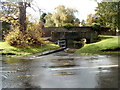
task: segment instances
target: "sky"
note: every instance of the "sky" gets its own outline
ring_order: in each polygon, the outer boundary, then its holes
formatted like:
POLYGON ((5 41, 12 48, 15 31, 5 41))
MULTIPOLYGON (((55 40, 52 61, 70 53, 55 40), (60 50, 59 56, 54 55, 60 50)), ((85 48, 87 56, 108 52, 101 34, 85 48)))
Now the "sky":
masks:
POLYGON ((77 9, 78 11, 78 13, 76 13, 76 17, 80 19, 81 22, 84 18, 85 21, 87 19, 87 15, 90 14, 94 14, 95 13, 94 9, 95 9, 96 6, 97 8, 97 3, 93 0, 33 0, 33 2, 31 2, 35 5, 33 6, 37 6, 37 7, 33 7, 34 9, 29 8, 27 9, 27 13, 30 14, 35 18, 39 18, 40 13, 39 12, 37 8, 38 7, 41 9, 41 11, 46 12, 51 12, 51 13, 55 11, 54 8, 60 5, 64 5, 65 7, 77 9))

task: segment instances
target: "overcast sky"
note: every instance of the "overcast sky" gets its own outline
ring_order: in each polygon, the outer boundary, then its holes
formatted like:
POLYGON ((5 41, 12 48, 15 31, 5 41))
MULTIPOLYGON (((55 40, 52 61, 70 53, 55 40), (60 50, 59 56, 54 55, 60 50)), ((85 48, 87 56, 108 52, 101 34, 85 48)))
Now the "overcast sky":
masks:
MULTIPOLYGON (((93 0, 33 0, 33 4, 37 5, 41 10, 42 8, 42 11, 47 12, 54 12, 54 8, 60 5, 64 5, 69 8, 74 8, 78 10, 78 14, 77 12, 76 16, 77 17, 81 20, 84 20, 82 19, 86 20, 88 14, 92 13, 93 15, 95 13, 94 9, 95 9, 96 6, 97 8, 97 3, 93 0)), ((36 9, 36 13, 33 9, 28 8, 27 11, 28 13, 32 14, 32 16, 36 17, 34 18, 39 18, 39 13, 35 7, 34 8, 36 9)))

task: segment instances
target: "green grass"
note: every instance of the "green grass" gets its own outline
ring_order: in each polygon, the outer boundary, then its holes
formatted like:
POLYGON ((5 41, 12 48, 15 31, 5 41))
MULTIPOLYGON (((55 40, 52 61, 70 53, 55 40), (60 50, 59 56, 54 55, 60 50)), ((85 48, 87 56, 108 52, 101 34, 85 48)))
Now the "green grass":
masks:
POLYGON ((86 55, 93 54, 103 54, 110 53, 114 53, 119 52, 114 50, 117 50, 119 48, 120 50, 120 44, 119 46, 118 40, 120 37, 113 36, 109 37, 107 36, 103 36, 99 38, 101 38, 101 41, 95 43, 87 44, 83 47, 75 52, 75 53, 80 54, 86 55))
POLYGON ((13 57, 16 56, 14 57, 19 56, 24 56, 36 53, 45 51, 59 48, 59 46, 54 44, 48 44, 41 47, 42 46, 31 47, 23 48, 10 46, 7 42, 0 42, 0 49, 4 49, 1 51, 0 52, 1 53, 5 54, 9 57, 13 57), (11 54, 15 54, 13 55, 7 55, 8 53, 11 54))

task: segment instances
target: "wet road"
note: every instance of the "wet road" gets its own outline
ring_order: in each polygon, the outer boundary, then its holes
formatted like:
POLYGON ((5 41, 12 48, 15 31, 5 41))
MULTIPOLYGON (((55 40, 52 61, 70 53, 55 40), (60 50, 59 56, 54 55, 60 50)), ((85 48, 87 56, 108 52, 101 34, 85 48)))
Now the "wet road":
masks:
POLYGON ((28 59, 22 59, 8 58, 3 61, 1 61, 2 63, 2 69, 0 72, 2 75, 2 88, 117 88, 118 86, 118 55, 87 55, 85 56, 81 55, 69 54, 62 51, 63 52, 60 52, 49 55, 39 57, 31 57, 28 59))

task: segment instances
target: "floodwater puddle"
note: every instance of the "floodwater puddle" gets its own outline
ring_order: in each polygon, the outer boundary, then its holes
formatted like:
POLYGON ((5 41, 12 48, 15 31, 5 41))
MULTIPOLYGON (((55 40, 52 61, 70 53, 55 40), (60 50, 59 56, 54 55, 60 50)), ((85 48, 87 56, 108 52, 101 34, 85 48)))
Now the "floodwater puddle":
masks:
POLYGON ((56 56, 68 56, 70 54, 66 53, 63 53, 59 52, 54 54, 56 56))
POLYGON ((36 75, 17 75, 17 77, 34 77, 38 75, 36 75))
POLYGON ((57 59, 58 61, 67 60, 74 60, 74 58, 61 58, 57 59))
POLYGON ((61 72, 57 73, 52 74, 54 75, 75 75, 75 73, 71 72, 61 72))
POLYGON ((75 58, 57 58, 59 59, 53 59, 51 62, 54 64, 48 67, 50 68, 66 68, 78 66, 80 65, 77 65, 74 59, 75 58))
POLYGON ((55 69, 55 71, 58 70, 74 70, 87 69, 96 69, 94 68, 99 69, 112 68, 118 67, 118 65, 107 65, 105 66, 99 66, 89 67, 91 66, 87 67, 81 67, 79 66, 75 67, 71 67, 59 68, 52 68, 50 69, 54 71, 55 69))
POLYGON ((37 57, 28 57, 28 59, 16 58, 8 58, 2 61, 2 68, 0 72, 2 75, 3 80, 2 81, 3 88, 20 88, 27 87, 31 88, 33 87, 52 88, 93 88, 97 87, 104 88, 104 87, 111 88, 117 87, 118 77, 118 57, 113 55, 114 56, 104 55, 79 55, 62 52, 57 52, 59 53, 56 53, 49 55, 37 57))
POLYGON ((49 68, 66 68, 78 66, 80 65, 61 65, 59 66, 49 66, 49 68))
POLYGON ((93 57, 84 58, 84 60, 98 60, 98 57, 95 57, 91 56, 93 57))

